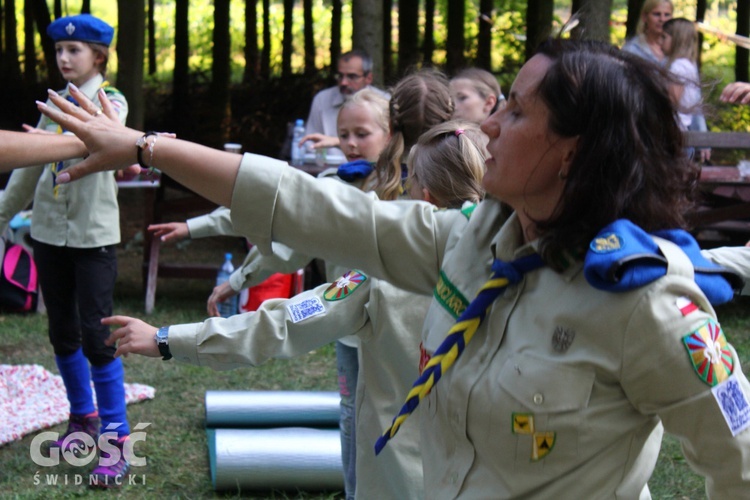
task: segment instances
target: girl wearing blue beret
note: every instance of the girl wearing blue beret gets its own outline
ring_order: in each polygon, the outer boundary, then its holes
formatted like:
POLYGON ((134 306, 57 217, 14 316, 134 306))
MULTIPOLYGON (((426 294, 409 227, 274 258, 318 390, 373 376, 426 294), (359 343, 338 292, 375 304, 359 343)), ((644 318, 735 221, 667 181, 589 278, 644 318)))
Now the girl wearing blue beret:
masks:
MULTIPOLYGON (((100 455, 89 484, 107 487, 120 485, 129 467, 123 447, 129 433, 125 407, 124 374, 121 360, 113 358, 114 348, 104 345, 109 330, 101 325, 100 320, 112 314, 113 291, 117 272, 115 245, 120 242, 119 211, 115 177, 111 172, 96 174, 79 185, 58 185, 55 180, 61 170, 82 160, 78 158, 14 171, 0 203, 0 230, 4 230, 13 216, 33 202, 31 234, 35 259, 48 315, 49 337, 54 350, 56 362, 65 385, 70 406, 69 427, 51 447, 64 450, 98 448, 100 455), (91 386, 92 380, 96 395, 96 406, 91 386)), ((99 106, 100 89, 104 91, 116 109, 122 124, 127 119, 128 107, 125 97, 105 81, 109 47, 115 30, 99 18, 84 14, 58 19, 49 25, 47 33, 55 42, 57 66, 69 85, 58 94, 73 103, 69 90, 74 85, 99 106)), ((64 134, 66 130, 43 116, 36 128, 47 133, 64 134)))

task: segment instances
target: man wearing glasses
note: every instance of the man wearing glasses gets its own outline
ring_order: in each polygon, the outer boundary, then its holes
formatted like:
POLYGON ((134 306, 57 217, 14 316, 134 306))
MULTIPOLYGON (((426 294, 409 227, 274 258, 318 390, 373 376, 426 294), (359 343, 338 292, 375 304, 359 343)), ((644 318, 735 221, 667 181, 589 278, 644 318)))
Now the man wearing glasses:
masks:
MULTIPOLYGON (((373 79, 372 68, 372 60, 368 53, 362 50, 352 50, 341 55, 338 61, 336 77, 337 85, 318 92, 313 99, 305 129, 306 135, 305 139, 309 139, 315 144, 325 145, 333 143, 338 145, 337 118, 339 109, 347 96, 371 85, 373 79)), ((328 147, 327 152, 327 161, 332 164, 344 161, 344 156, 340 149, 335 147, 328 147)), ((370 87, 389 98, 389 94, 378 89, 370 87)))

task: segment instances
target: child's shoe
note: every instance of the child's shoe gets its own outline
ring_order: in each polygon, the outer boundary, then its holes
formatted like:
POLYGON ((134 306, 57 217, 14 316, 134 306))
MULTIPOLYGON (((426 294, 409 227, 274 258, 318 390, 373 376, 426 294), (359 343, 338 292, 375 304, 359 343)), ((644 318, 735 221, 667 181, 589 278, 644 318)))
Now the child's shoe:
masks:
POLYGON ((110 445, 116 447, 119 453, 113 455, 103 449, 100 452, 99 464, 92 472, 90 477, 89 486, 101 488, 116 488, 121 487, 126 480, 126 476, 129 470, 130 465, 125 456, 124 451, 124 444, 128 437, 128 435, 113 442, 109 442, 110 445))

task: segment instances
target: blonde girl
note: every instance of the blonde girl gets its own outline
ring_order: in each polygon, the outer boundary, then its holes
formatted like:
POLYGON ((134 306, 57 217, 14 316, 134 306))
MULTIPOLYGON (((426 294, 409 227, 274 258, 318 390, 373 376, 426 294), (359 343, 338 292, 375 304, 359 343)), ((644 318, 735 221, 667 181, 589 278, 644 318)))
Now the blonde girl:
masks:
POLYGON ((381 200, 394 200, 403 193, 403 183, 406 173, 403 163, 408 155, 411 148, 417 141, 421 134, 436 125, 450 120, 454 109, 447 78, 437 71, 424 70, 404 77, 393 89, 390 104, 390 132, 391 136, 376 165, 377 184, 375 190, 381 200))
POLYGON ((450 80, 450 89, 455 108, 453 115, 453 119, 465 119, 479 124, 506 102, 495 76, 488 71, 478 68, 469 68, 461 71, 450 80))

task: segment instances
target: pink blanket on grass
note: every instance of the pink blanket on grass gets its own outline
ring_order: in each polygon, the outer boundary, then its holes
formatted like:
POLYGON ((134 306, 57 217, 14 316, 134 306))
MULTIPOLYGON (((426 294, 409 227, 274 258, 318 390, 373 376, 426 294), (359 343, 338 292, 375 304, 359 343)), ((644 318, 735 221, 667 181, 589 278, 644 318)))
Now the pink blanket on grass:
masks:
MULTIPOLYGON (((10 365, 0 364, 0 446, 20 439, 24 436, 35 431, 54 426, 67 420, 69 413, 69 405, 61 376, 53 374, 40 365, 10 365)), ((153 398, 156 390, 148 385, 125 383, 126 403, 133 403, 153 398)))

